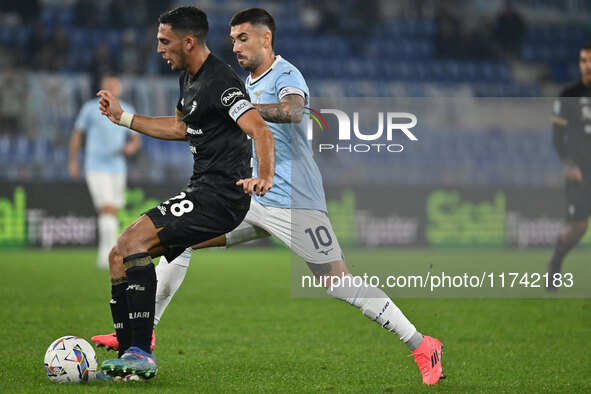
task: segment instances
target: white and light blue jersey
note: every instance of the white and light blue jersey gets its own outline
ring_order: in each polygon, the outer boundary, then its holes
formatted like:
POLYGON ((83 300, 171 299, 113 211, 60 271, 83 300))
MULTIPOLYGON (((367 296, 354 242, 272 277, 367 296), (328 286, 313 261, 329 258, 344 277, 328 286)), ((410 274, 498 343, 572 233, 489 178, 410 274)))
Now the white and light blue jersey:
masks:
MULTIPOLYGON (((85 156, 84 154, 85 171, 102 171, 121 174, 126 172, 126 163, 123 150, 128 134, 134 131, 127 128, 114 124, 105 116, 99 111, 99 99, 97 98, 86 102, 82 107, 78 116, 75 122, 75 128, 86 134, 85 145, 85 156)), ((125 112, 135 113, 135 109, 129 104, 124 102, 119 102, 125 112)))
MULTIPOLYGON (((308 115, 305 115, 300 123, 275 123, 267 122, 274 136, 276 157, 275 174, 273 181, 273 187, 262 197, 254 195, 255 200, 264 205, 283 208, 310 209, 327 212, 321 174, 313 158, 312 142, 307 139, 307 131, 308 115)), ((246 88, 253 104, 272 104, 280 102, 283 97, 292 94, 302 95, 307 106, 309 99, 309 93, 308 88, 303 77, 297 68, 277 55, 275 61, 267 71, 252 81, 249 75, 246 80, 246 88)), ((254 147, 253 150, 253 178, 258 176, 258 164, 254 147)))

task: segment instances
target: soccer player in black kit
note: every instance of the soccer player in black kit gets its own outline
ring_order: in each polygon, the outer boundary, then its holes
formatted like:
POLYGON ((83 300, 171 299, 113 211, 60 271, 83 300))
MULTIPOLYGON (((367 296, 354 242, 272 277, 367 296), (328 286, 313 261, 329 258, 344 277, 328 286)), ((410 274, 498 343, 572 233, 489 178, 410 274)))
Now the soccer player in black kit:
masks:
POLYGON ((591 214, 591 41, 581 47, 579 54, 579 66, 581 74, 581 80, 565 88, 555 102, 552 119, 553 127, 553 140, 555 148, 564 165, 566 178, 566 211, 567 225, 558 238, 553 256, 548 266, 548 290, 552 291, 557 289, 554 283, 554 274, 560 273, 563 260, 568 253, 580 240, 586 232, 588 224, 588 219, 591 214))
POLYGON ((206 44, 208 22, 205 13, 196 7, 186 6, 164 13, 159 18, 158 51, 173 69, 181 71, 180 82, 180 97, 176 109, 176 116, 151 118, 123 112, 117 100, 109 91, 100 91, 100 111, 113 122, 152 137, 168 140, 187 140, 194 157, 194 168, 188 189, 148 211, 124 230, 110 254, 109 259, 112 292, 111 309, 120 351, 118 359, 104 361, 101 366, 101 378, 130 379, 145 379, 154 377, 158 370, 155 358, 150 349, 155 309, 156 274, 152 258, 165 255, 170 262, 188 247, 227 233, 241 223, 248 210, 252 193, 263 195, 271 188, 274 174, 274 141, 270 129, 250 102, 243 83, 229 66, 211 54, 206 44), (251 178, 252 143, 247 137, 252 137, 259 162, 259 178, 251 178))

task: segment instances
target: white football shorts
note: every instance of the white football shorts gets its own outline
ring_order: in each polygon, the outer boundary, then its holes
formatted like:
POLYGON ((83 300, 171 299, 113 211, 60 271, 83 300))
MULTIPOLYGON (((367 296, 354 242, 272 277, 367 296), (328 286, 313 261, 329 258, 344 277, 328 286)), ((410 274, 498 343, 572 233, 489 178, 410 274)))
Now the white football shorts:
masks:
POLYGON ((322 264, 344 259, 337 239, 328 217, 324 212, 318 210, 292 209, 265 206, 252 199, 248 213, 242 223, 226 235, 226 246, 229 247, 246 242, 267 237, 271 235, 275 237, 308 263, 322 264))
POLYGON ((87 184, 92 198, 95 209, 99 210, 102 207, 110 205, 118 209, 123 208, 125 201, 126 175, 100 171, 88 171, 85 175, 87 184))

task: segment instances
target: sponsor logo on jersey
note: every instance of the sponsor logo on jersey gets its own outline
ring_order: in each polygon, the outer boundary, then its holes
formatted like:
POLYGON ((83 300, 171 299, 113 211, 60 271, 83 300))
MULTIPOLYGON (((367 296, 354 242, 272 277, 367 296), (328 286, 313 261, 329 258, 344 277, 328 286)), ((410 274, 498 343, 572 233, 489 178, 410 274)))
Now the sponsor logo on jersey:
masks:
POLYGON ((202 129, 193 129, 189 127, 188 126, 186 134, 197 135, 202 135, 203 133, 202 129))
POLYGON ((145 291, 145 287, 142 286, 137 284, 131 284, 133 285, 129 285, 126 290, 144 291, 145 291))
POLYGON ((189 113, 190 114, 192 114, 196 108, 197 106, 197 101, 194 100, 191 105, 191 109, 189 113))
POLYGON ((160 206, 157 207, 161 214, 164 216, 166 215, 166 211, 167 211, 166 207, 160 205, 160 206))
POLYGON ((222 93, 221 98, 221 103, 225 106, 229 106, 233 104, 236 100, 238 98, 244 97, 244 93, 238 88, 236 87, 232 87, 227 89, 222 93))

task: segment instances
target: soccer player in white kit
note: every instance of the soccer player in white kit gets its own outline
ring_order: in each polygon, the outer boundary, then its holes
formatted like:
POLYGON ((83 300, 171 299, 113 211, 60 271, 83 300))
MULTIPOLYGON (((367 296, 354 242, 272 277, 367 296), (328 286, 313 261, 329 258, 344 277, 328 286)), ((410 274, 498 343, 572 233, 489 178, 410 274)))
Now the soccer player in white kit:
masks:
MULTIPOLYGON (((98 214, 98 247, 97 266, 102 269, 109 269, 108 256, 111 249, 115 244, 119 230, 119 222, 117 218, 117 210, 122 208, 125 203, 126 173, 126 161, 124 157, 134 155, 141 146, 141 136, 129 129, 114 124, 96 110, 99 98, 95 98, 86 102, 82 107, 75 123, 74 131, 70 139, 69 160, 68 170, 71 177, 75 179, 81 176, 78 161, 78 155, 84 140, 85 145, 84 156, 85 179, 89 189, 94 206, 98 214)), ((121 84, 119 78, 113 75, 106 75, 101 78, 101 89, 110 90, 117 98, 121 92, 121 84)), ((121 101, 123 109, 131 113, 135 113, 133 106, 125 102, 121 101)))
MULTIPOLYGON (((276 159, 273 187, 262 197, 253 195, 250 208, 243 222, 231 232, 193 247, 195 249, 210 247, 230 247, 249 241, 272 235, 306 261, 314 274, 323 278, 329 294, 360 309, 363 314, 397 336, 408 345, 420 370, 425 384, 435 384, 442 378, 441 343, 437 339, 422 335, 382 290, 364 283, 359 287, 353 286, 353 276, 348 272, 341 249, 328 217, 321 174, 314 160, 311 144, 307 137, 307 116, 303 111, 309 100, 308 88, 299 70, 287 61, 274 54, 273 47, 276 31, 275 23, 271 15, 263 9, 253 8, 238 12, 230 21, 233 48, 241 67, 250 73, 246 80, 246 88, 252 102, 269 126, 275 139, 276 159), (351 281, 344 281, 331 288, 332 278, 341 278, 348 275, 351 281)), ((155 326, 184 279, 193 249, 189 248, 171 263, 162 258, 156 269, 158 281, 156 299, 155 326)), ((117 338, 112 334, 92 337, 98 346, 117 348, 117 338)), ((254 154, 253 177, 257 175, 257 160, 254 154)))

